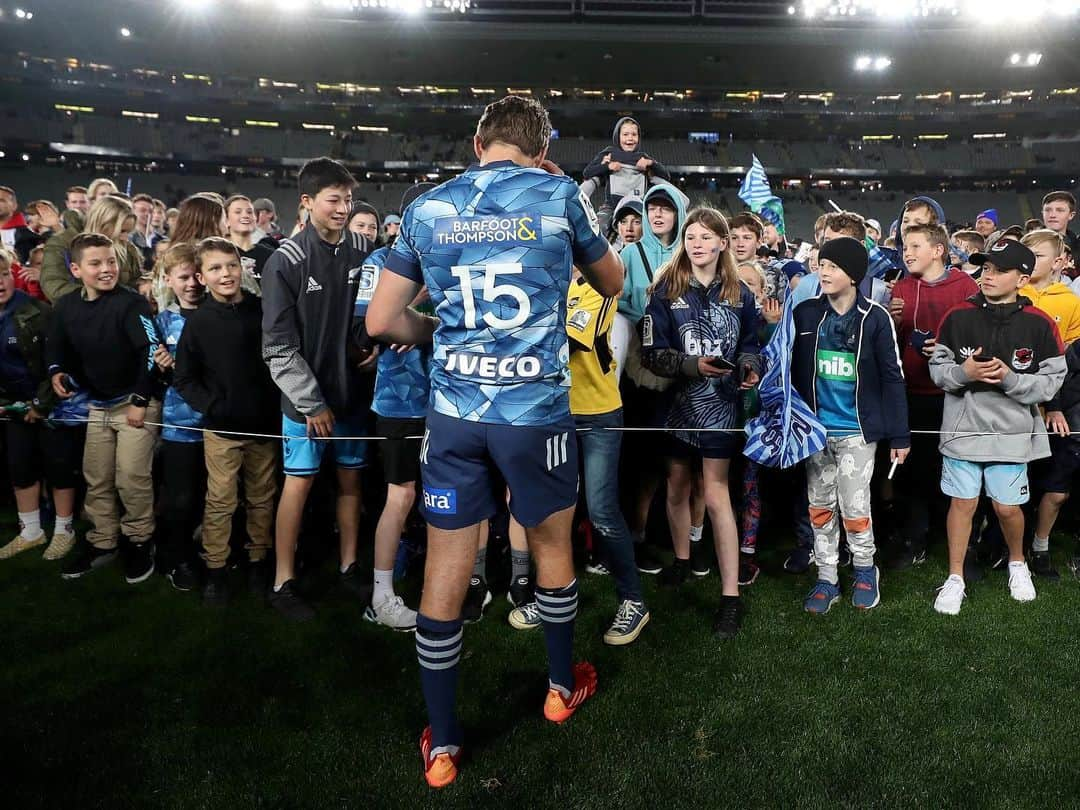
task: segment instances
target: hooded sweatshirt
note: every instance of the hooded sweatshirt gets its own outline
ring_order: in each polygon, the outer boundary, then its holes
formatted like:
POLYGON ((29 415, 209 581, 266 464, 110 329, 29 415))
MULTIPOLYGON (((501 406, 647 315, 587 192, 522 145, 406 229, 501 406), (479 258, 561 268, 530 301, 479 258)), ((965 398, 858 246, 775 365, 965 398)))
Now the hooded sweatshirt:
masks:
POLYGON ((642 157, 651 158, 643 149, 644 134, 640 123, 632 117, 622 117, 616 122, 612 136, 613 145, 604 149, 593 158, 583 171, 584 179, 607 177, 608 187, 605 193, 609 202, 613 204, 621 198, 629 194, 639 197, 643 197, 648 186, 649 175, 665 180, 671 178, 668 170, 656 160, 645 173, 640 170, 634 165, 642 157), (639 138, 637 148, 629 153, 621 148, 619 135, 621 127, 627 123, 631 123, 637 126, 639 138), (610 160, 616 161, 622 164, 622 168, 617 172, 611 172, 607 164, 603 162, 604 155, 611 155, 610 160))
POLYGON ((1062 282, 1055 282, 1040 291, 1029 285, 1020 290, 1020 295, 1029 299, 1033 305, 1047 314, 1056 323, 1063 343, 1067 346, 1080 337, 1080 298, 1073 291, 1070 286, 1062 282))
POLYGON ((934 337, 938 332, 942 319, 949 310, 978 293, 978 285, 963 271, 947 270, 943 277, 932 283, 926 283, 920 277, 908 276, 898 281, 892 292, 892 299, 903 299, 904 305, 897 331, 898 342, 901 352, 903 369, 908 392, 916 395, 941 396, 942 392, 930 377, 929 358, 911 344, 912 334, 917 331, 931 333, 926 337, 934 337))
MULTIPOLYGON (((946 219, 943 207, 934 199, 928 196, 917 196, 904 203, 906 205, 911 202, 919 201, 925 203, 936 213, 936 223, 946 227, 946 219)), ((895 251, 898 256, 902 258, 903 254, 903 237, 901 224, 903 219, 903 208, 900 213, 896 221, 897 227, 895 251)))
POLYGON ((647 290, 659 270, 671 257, 678 243, 680 233, 687 216, 688 199, 681 191, 667 183, 658 183, 650 188, 643 199, 643 233, 640 241, 624 247, 620 254, 626 271, 623 292, 618 305, 618 311, 627 316, 635 326, 644 316, 647 303, 647 290), (676 205, 676 218, 671 243, 665 247, 652 231, 648 221, 647 210, 649 200, 662 192, 670 197, 676 205))
POLYGON ((991 304, 979 293, 949 311, 942 321, 930 365, 931 379, 946 392, 939 448, 944 456, 975 462, 1025 463, 1051 455, 1048 439, 1038 404, 1048 402, 1056 395, 1067 372, 1063 346, 1052 319, 1021 296, 1013 303, 991 304), (984 353, 1000 359, 1010 368, 1003 381, 997 385, 973 381, 966 374, 961 364, 981 346, 984 353))

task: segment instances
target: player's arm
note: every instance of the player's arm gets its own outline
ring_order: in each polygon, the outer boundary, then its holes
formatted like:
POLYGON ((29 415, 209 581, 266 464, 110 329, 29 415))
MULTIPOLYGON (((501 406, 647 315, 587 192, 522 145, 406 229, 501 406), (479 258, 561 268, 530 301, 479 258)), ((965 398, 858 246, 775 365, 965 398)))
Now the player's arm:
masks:
POLYGON ((368 335, 386 343, 419 345, 431 343, 436 323, 436 319, 421 314, 410 307, 422 288, 422 284, 395 272, 382 274, 367 311, 366 322, 368 335))
POLYGON ((618 255, 609 245, 604 254, 595 262, 582 266, 582 273, 593 288, 606 298, 619 296, 622 292, 624 281, 624 270, 623 265, 618 255))

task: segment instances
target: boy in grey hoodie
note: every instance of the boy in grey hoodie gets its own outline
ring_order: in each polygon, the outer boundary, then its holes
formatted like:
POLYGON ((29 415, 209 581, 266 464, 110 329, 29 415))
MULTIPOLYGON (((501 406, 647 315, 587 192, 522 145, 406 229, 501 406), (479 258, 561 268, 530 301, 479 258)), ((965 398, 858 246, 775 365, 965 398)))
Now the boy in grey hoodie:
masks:
POLYGON ((671 175, 664 166, 641 150, 642 131, 639 123, 631 117, 622 117, 616 122, 612 137, 613 146, 606 147, 584 168, 583 175, 585 180, 595 179, 600 185, 606 180, 604 204, 612 210, 622 197, 632 194, 640 198, 644 196, 652 177, 669 181, 671 175))
POLYGON ((1067 372, 1063 346, 1054 321, 1017 293, 1028 281, 1036 259, 1029 248, 1011 240, 1000 240, 986 253, 973 254, 970 261, 983 267, 981 292, 949 311, 942 319, 929 368, 932 381, 946 392, 939 448, 943 456, 942 491, 953 499, 947 519, 950 574, 934 602, 937 612, 954 615, 959 612, 965 593, 963 566, 974 514, 983 488, 991 499, 1009 550, 1009 588, 1016 601, 1032 601, 1036 595, 1023 553, 1024 516, 1021 507, 1029 498, 1027 463, 1050 455, 1049 443, 1038 405, 1054 398, 1067 372))

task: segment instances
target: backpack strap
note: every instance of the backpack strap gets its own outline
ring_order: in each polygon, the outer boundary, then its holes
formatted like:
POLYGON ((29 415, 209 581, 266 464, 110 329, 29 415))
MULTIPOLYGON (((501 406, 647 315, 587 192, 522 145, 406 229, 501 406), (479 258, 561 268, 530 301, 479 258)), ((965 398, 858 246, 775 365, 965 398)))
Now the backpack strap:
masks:
POLYGON ((642 261, 650 284, 653 282, 653 270, 649 261, 647 255, 641 242, 635 243, 642 261))

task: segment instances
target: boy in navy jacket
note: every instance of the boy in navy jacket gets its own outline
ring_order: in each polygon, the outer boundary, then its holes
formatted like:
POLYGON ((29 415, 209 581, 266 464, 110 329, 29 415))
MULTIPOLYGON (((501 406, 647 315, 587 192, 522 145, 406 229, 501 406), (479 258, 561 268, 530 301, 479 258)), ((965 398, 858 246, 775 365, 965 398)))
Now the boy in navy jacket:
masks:
POLYGON ((905 386, 892 321, 886 309, 867 300, 857 289, 867 272, 868 255, 862 243, 850 237, 840 237, 823 244, 819 255, 821 295, 798 304, 793 312, 796 335, 793 347, 792 375, 794 387, 815 412, 828 433, 826 448, 807 459, 809 513, 814 536, 818 580, 803 604, 810 613, 825 613, 838 599, 839 524, 836 517, 839 511, 853 556, 854 576, 853 606, 866 610, 879 604, 879 574, 874 562, 875 547, 871 518, 871 485, 877 441, 889 440, 893 463, 903 463, 910 449, 905 386))

